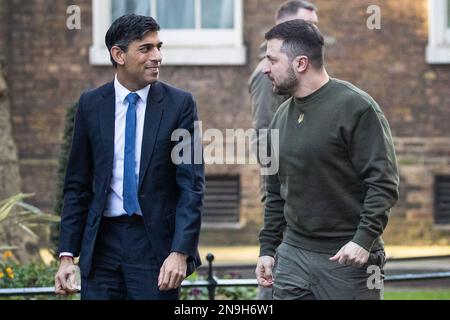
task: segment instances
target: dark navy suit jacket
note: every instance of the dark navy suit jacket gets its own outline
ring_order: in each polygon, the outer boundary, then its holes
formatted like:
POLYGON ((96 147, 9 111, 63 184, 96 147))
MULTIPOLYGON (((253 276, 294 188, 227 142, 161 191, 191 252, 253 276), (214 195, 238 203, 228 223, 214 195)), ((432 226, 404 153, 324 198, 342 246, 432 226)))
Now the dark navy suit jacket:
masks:
MULTIPOLYGON (((201 216, 204 187, 204 165, 202 155, 199 164, 194 164, 194 121, 198 120, 196 105, 191 94, 161 82, 155 82, 151 87, 147 101, 143 134, 139 177, 138 196, 145 226, 151 242, 153 253, 160 265, 172 251, 188 254, 188 276, 201 264, 197 249, 201 223, 201 216), (171 141, 172 132, 177 129, 187 129, 191 134, 191 162, 175 165, 171 159, 171 150, 178 142, 171 141)), ((67 168, 64 187, 64 203, 62 213, 59 246, 59 252, 70 252, 80 257, 80 266, 83 276, 87 277, 90 272, 96 238, 106 203, 112 176, 114 147, 115 93, 113 81, 97 89, 83 93, 80 98, 75 121, 72 145, 67 168)))

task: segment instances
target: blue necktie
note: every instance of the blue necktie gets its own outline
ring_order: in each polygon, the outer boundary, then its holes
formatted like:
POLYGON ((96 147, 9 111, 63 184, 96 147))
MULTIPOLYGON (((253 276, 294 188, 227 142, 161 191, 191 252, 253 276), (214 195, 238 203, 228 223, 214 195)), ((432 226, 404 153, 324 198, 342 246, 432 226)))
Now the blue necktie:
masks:
POLYGON ((125 137, 124 160, 123 197, 123 203, 126 213, 130 216, 138 212, 139 208, 137 193, 137 180, 135 170, 135 154, 136 132, 136 104, 139 97, 136 93, 129 93, 126 98, 129 103, 126 115, 125 137))

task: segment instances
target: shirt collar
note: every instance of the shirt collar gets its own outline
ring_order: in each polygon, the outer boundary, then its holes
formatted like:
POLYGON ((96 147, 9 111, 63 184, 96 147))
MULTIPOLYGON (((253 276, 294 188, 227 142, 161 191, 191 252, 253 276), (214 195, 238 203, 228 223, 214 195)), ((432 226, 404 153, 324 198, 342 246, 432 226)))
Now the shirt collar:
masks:
MULTIPOLYGON (((121 102, 124 103, 127 96, 131 91, 126 88, 118 81, 117 74, 116 75, 114 81, 114 85, 116 100, 121 102)), ((150 84, 135 92, 139 96, 142 101, 146 103, 150 88, 150 84)))

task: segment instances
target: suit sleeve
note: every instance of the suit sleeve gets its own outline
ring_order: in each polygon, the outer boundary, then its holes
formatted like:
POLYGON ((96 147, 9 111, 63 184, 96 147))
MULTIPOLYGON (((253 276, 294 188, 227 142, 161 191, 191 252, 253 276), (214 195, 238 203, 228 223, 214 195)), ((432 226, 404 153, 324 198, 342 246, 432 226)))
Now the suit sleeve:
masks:
POLYGON ((61 215, 59 247, 59 252, 71 252, 75 257, 79 255, 81 244, 81 240, 85 224, 88 211, 93 197, 92 174, 93 163, 92 162, 92 154, 83 116, 83 108, 84 94, 80 98, 76 114, 71 147, 67 165, 64 186, 64 201, 61 215))
POLYGON ((398 192, 399 176, 393 142, 389 126, 387 121, 383 114, 371 108, 361 115, 351 135, 350 148, 350 153, 351 161, 357 173, 364 184, 366 192, 362 210, 360 216, 360 222, 355 235, 352 241, 360 245, 368 251, 370 251, 374 241, 382 234, 387 224, 390 210, 396 202, 399 196, 398 192))
MULTIPOLYGON (((179 121, 179 128, 188 131, 191 138, 188 146, 184 146, 183 150, 190 149, 189 160, 176 165, 176 180, 180 192, 176 210, 175 230, 171 248, 171 251, 178 252, 186 254, 190 257, 195 257, 197 252, 201 225, 201 219, 205 181, 203 153, 201 135, 198 129, 194 130, 198 120, 197 107, 192 95, 189 94, 185 99, 181 115, 179 121)), ((177 143, 186 143, 182 141, 177 143)), ((183 157, 187 156, 183 154, 183 157)))

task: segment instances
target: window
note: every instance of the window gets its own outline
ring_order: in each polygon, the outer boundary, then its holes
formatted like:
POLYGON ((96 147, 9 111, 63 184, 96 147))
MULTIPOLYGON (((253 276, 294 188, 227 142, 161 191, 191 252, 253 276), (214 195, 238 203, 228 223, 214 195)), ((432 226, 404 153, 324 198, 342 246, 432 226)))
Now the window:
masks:
POLYGON ((240 218, 239 214, 240 202, 240 179, 238 175, 234 176, 228 175, 207 175, 205 181, 205 190, 203 211, 202 226, 205 228, 222 228, 226 227, 235 228, 239 227, 240 218))
POLYGON ((446 34, 446 38, 448 45, 450 42, 450 0, 447 0, 447 13, 446 17, 447 21, 446 34))
POLYGON ((241 65, 246 63, 246 49, 243 44, 242 24, 243 6, 243 0, 93 0, 93 45, 90 51, 90 62, 95 65, 109 65, 109 55, 104 44, 104 37, 112 21, 126 13, 134 13, 153 16, 161 26, 160 37, 164 43, 163 52, 163 63, 169 65, 241 65))
POLYGON ((429 41, 426 54, 426 62, 433 64, 450 64, 450 0, 428 0, 429 8, 429 41))
POLYGON ((435 223, 438 225, 450 225, 450 176, 435 176, 435 208, 434 212, 435 216, 435 223))

